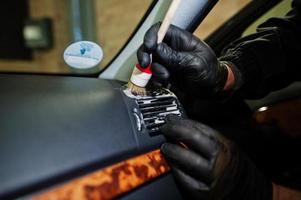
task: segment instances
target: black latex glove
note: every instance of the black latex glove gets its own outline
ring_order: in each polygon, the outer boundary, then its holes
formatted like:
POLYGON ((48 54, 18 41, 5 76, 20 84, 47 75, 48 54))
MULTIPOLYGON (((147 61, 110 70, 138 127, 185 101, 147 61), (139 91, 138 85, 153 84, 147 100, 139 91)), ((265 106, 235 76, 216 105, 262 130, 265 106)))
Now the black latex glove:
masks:
POLYGON ((163 43, 157 44, 157 34, 160 26, 159 22, 150 28, 145 35, 144 42, 137 52, 138 61, 142 67, 146 67, 151 63, 150 54, 152 54, 153 83, 160 86, 163 84, 163 87, 167 83, 169 78, 171 83, 184 92, 197 96, 204 96, 218 93, 222 90, 226 82, 228 73, 226 66, 219 62, 213 50, 205 43, 190 33, 175 26, 171 25, 164 39, 163 43))
POLYGON ((169 142, 162 145, 161 150, 172 168, 173 174, 180 190, 182 190, 184 197, 191 199, 209 200, 214 199, 241 200, 267 200, 272 199, 272 183, 261 174, 254 165, 237 147, 234 143, 222 136, 210 127, 194 121, 173 116, 168 116, 166 125, 162 127, 162 131, 169 142))

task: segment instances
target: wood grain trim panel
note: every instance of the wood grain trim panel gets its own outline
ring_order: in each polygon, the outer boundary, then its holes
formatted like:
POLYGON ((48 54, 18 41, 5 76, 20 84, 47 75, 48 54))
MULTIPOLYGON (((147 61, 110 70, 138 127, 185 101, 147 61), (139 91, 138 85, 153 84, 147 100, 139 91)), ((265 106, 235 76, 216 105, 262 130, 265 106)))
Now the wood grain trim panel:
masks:
POLYGON ((69 200, 94 200, 113 199, 140 186, 145 183, 158 177, 163 174, 164 174, 171 170, 159 149, 130 159, 129 159, 105 168, 72 181, 58 187, 32 197, 33 200, 56 200, 60 199, 69 200))

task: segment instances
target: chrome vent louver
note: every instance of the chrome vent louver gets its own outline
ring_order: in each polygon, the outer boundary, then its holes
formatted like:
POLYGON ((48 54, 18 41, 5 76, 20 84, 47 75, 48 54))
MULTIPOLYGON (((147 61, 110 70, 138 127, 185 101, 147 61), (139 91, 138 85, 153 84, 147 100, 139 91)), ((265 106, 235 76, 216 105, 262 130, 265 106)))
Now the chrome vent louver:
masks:
POLYGON ((143 125, 147 130, 150 134, 154 134, 159 133, 159 130, 162 125, 165 124, 165 117, 168 115, 176 115, 181 116, 182 112, 179 103, 177 99, 174 95, 170 94, 166 95, 167 94, 163 95, 162 95, 146 98, 136 100, 141 114, 143 125))

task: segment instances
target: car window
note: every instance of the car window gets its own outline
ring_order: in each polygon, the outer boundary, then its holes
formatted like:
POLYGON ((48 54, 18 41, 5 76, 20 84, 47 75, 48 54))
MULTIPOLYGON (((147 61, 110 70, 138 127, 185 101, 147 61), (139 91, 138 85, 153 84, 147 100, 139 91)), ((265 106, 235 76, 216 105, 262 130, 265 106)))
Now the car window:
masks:
POLYGON ((204 39, 218 28, 225 22, 234 15, 238 12, 245 6, 252 1, 250 0, 220 0, 210 12, 196 30, 194 34, 198 36, 199 38, 204 39))
POLYGON ((275 6, 258 19, 252 24, 244 31, 243 36, 250 35, 248 34, 255 33, 256 31, 256 29, 258 25, 259 25, 268 19, 272 17, 281 17, 285 16, 285 15, 291 8, 291 1, 287 0, 283 1, 282 1, 275 6))
POLYGON ((99 71, 105 67, 116 55, 129 38, 143 17, 153 0, 128 0, 124 1, 116 0, 70 0, 66 1, 54 0, 12 0, 8 1, 1 1, 0 6, 0 19, 1 23, 0 40, 0 72, 21 72, 54 73, 89 73, 99 71), (80 70, 71 68, 63 61, 63 53, 66 47, 73 42, 80 40, 89 40, 97 43, 102 47, 104 54, 102 62, 92 69, 80 70))

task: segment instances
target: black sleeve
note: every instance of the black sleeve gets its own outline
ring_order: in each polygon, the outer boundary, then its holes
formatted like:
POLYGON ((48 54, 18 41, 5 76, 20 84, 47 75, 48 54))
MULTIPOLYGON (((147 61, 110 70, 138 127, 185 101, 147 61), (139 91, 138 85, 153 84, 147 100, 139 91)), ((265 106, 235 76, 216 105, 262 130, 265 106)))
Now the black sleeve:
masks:
POLYGON ((240 79, 237 83, 236 87, 239 94, 240 94, 245 98, 257 98, 262 97, 274 90, 280 89, 295 81, 301 80, 301 62, 298 61, 301 57, 301 0, 292 2, 292 10, 283 18, 272 18, 259 26, 256 33, 250 35, 237 40, 227 46, 222 53, 221 60, 229 61, 233 63, 240 73, 240 79))

